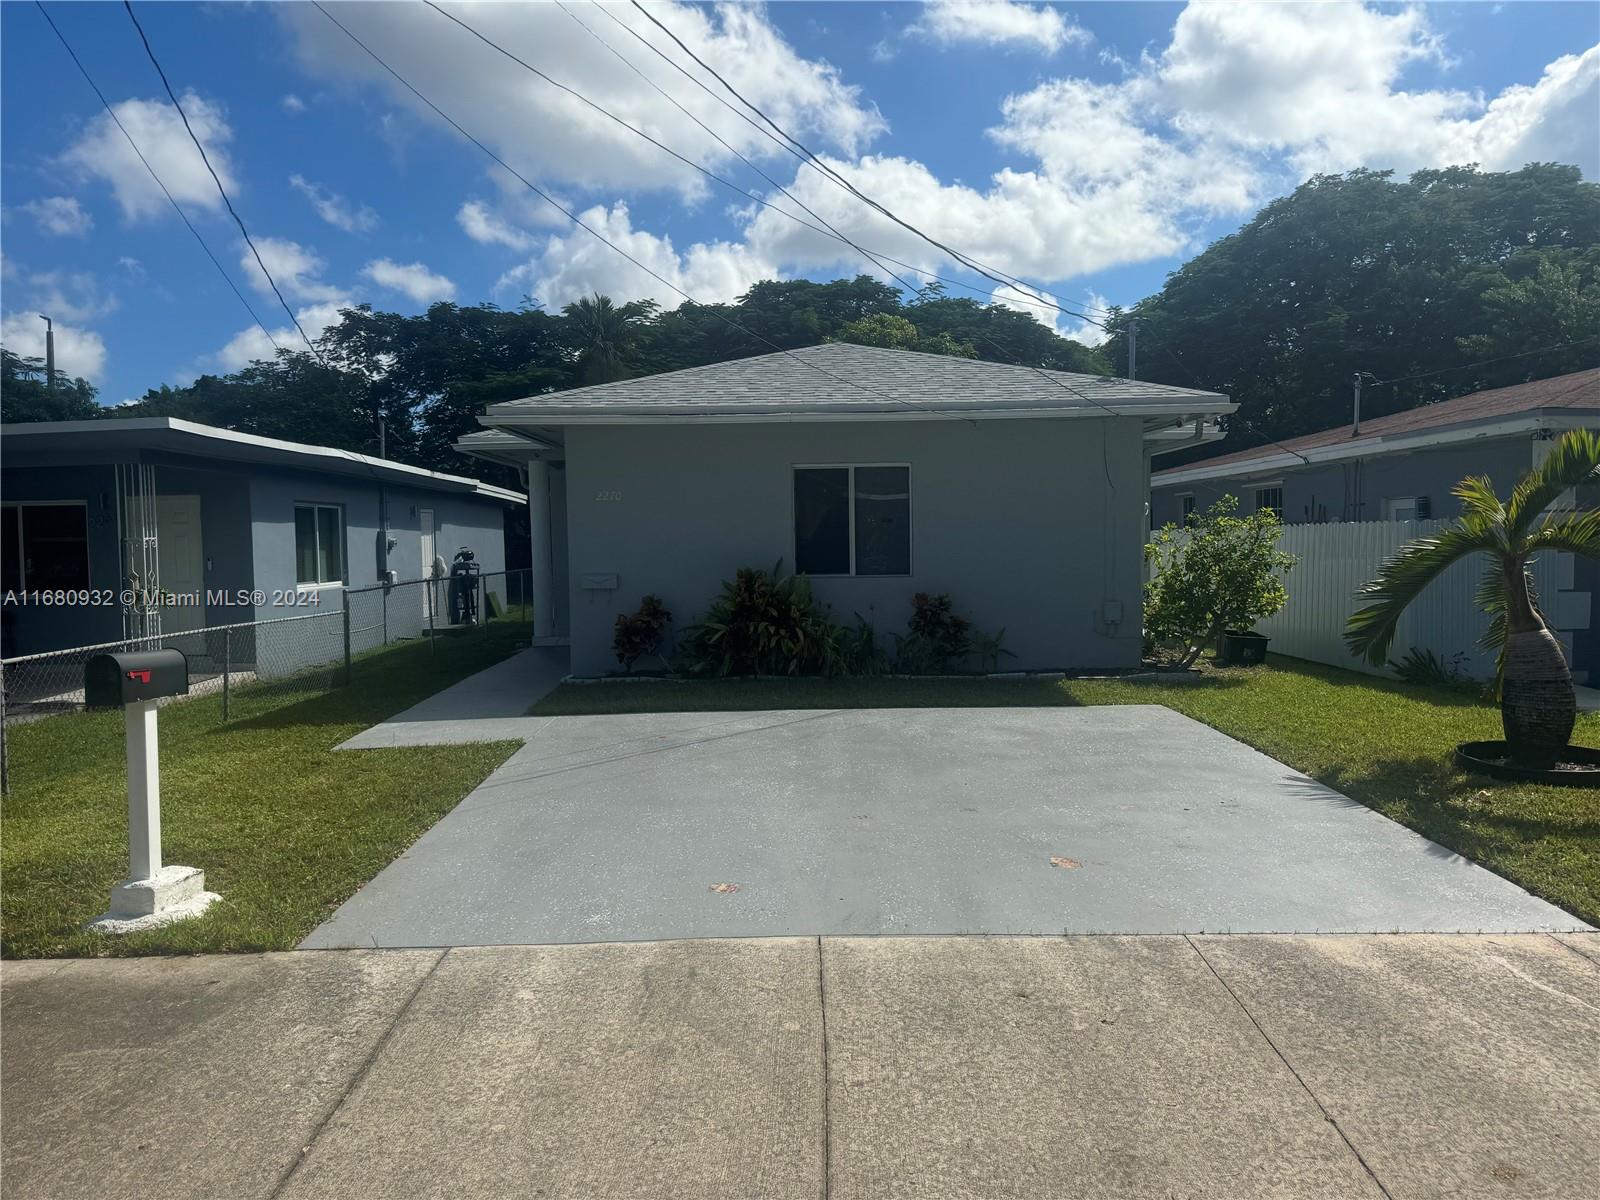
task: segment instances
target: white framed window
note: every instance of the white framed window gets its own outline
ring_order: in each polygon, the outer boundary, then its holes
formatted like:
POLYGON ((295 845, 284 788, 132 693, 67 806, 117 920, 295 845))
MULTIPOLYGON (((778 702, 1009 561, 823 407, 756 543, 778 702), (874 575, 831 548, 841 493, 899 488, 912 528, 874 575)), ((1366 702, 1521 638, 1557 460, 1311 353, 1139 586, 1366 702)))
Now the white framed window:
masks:
POLYGON ((296 584, 302 588, 344 583, 344 523, 342 507, 337 505, 295 504, 295 542, 296 584))
POLYGON ((1401 522, 1417 520, 1419 516, 1418 510, 1419 506, 1417 497, 1391 497, 1384 500, 1386 520, 1401 522))
POLYGON ((1255 507, 1256 511, 1271 509, 1281 518, 1284 512, 1283 487, 1281 481, 1259 486, 1255 489, 1255 507))
POLYGON ((870 463, 831 465, 797 465, 793 467, 793 522, 795 571, 814 576, 909 576, 911 572, 911 475, 909 463, 870 463))
POLYGON ((89 553, 87 531, 87 503, 83 501, 58 502, 17 502, 4 505, 0 512, 0 566, 4 590, 35 590, 84 589, 90 586, 89 553))

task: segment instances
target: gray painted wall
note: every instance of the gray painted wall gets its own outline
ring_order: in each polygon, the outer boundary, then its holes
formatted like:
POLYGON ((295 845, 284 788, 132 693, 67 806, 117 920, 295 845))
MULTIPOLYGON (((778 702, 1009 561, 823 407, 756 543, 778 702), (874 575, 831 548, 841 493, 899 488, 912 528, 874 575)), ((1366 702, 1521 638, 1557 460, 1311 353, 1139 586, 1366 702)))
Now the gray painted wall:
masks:
POLYGON ((1384 519, 1386 497, 1430 496, 1434 518, 1451 519, 1460 514, 1460 505, 1449 490, 1466 475, 1488 474, 1502 494, 1534 463, 1531 437, 1522 436, 1371 458, 1361 462, 1360 509, 1348 507, 1354 492, 1354 463, 1319 464, 1265 475, 1243 475, 1176 485, 1152 484, 1152 527, 1182 521, 1182 494, 1194 493, 1197 509, 1204 509, 1228 492, 1240 496, 1242 513, 1253 511, 1255 488, 1281 478, 1284 491, 1284 518, 1287 523, 1384 519))
POLYGON ((959 611, 988 633, 1006 630, 1007 669, 1122 668, 1139 662, 1143 526, 1142 432, 1138 420, 1027 420, 974 422, 943 421, 568 427, 566 477, 569 530, 572 669, 582 675, 616 670, 611 644, 615 616, 636 607, 642 594, 658 593, 674 615, 674 635, 702 615, 723 581, 743 566, 793 565, 792 465, 905 462, 911 465, 913 574, 908 578, 816 578, 813 589, 847 623, 857 611, 874 623, 882 639, 906 629, 913 592, 950 592, 959 611), (584 575, 617 573, 618 590, 587 590, 584 575), (1121 602, 1123 619, 1113 631, 1101 623, 1105 600, 1121 602), (1118 491, 1112 502, 1105 479, 1108 469, 1118 491))
MULTIPOLYGON (((353 587, 372 586, 379 580, 378 490, 375 481, 166 455, 152 457, 158 494, 200 496, 207 591, 295 590, 294 505, 298 502, 334 503, 346 510, 346 571, 353 587)), ((421 576, 418 508, 433 507, 440 549, 448 561, 462 544, 472 546, 484 573, 502 572, 505 564, 504 503, 485 498, 406 487, 388 487, 391 532, 397 543, 389 562, 403 581, 421 576)), ((4 466, 3 491, 5 500, 87 500, 89 507, 91 588, 119 591, 123 583, 117 531, 114 468, 109 464, 62 460, 43 466, 4 466)), ((15 635, 11 653, 24 654, 121 639, 124 631, 119 605, 96 608, 11 610, 7 620, 15 635)), ((338 613, 343 595, 329 588, 317 607, 229 605, 207 605, 206 624, 236 623, 309 613, 338 613)), ((395 602, 394 633, 415 632, 423 626, 421 597, 411 588, 411 598, 395 602)), ((342 654, 342 621, 334 616, 312 624, 335 630, 342 654)), ((296 631, 296 643, 311 641, 306 631, 296 631)))

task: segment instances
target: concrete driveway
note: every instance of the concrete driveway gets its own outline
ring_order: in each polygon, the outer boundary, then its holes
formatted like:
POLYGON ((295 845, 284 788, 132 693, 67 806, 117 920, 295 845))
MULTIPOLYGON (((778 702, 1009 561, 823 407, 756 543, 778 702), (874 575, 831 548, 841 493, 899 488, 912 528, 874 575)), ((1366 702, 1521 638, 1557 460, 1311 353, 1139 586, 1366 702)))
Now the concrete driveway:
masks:
MULTIPOLYGON (((1565 912, 1217 731, 1160 706, 1099 708, 907 709, 515 718, 482 715, 441 722, 413 713, 371 730, 351 746, 510 736, 527 742, 508 762, 306 940, 304 947, 419 947, 753 936, 1120 933, 1561 931, 1588 928, 1565 912)), ((514 659, 478 681, 473 702, 487 712, 498 681, 522 687, 514 659)))

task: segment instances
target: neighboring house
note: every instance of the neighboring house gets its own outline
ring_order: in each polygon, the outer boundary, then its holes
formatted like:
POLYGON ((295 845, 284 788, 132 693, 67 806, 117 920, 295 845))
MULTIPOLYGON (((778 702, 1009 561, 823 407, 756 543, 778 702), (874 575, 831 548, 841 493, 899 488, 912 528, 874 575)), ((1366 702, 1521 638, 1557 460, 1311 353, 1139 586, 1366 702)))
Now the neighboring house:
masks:
POLYGON ((1286 524, 1452 518, 1461 510, 1450 489, 1465 475, 1488 475, 1502 493, 1544 455, 1564 430, 1600 427, 1600 368, 1473 394, 1443 402, 1332 429, 1156 472, 1151 478, 1152 526, 1181 522, 1191 510, 1203 510, 1225 494, 1238 496, 1244 514, 1266 506, 1277 509, 1286 524))
POLYGON ((421 578, 436 554, 449 561, 459 546, 470 546, 486 573, 504 570, 506 510, 526 502, 521 494, 477 481, 326 447, 297 444, 169 418, 136 418, 0 425, 0 524, 3 528, 4 655, 8 657, 162 632, 293 615, 306 595, 378 584, 387 570, 400 581, 421 578), (197 605, 129 605, 121 593, 132 588, 203 596, 197 605), (91 603, 34 602, 35 593, 90 593, 91 603))
POLYGON ((1149 456, 1215 436, 1214 418, 1234 408, 1225 396, 1168 386, 845 344, 828 344, 492 405, 483 421, 490 429, 457 443, 464 453, 524 468, 529 487, 536 636, 570 642, 572 671, 586 676, 618 669, 611 647, 615 618, 650 592, 664 599, 678 632, 701 616, 738 567, 783 565, 810 575, 815 593, 843 623, 863 615, 884 638, 905 630, 915 592, 951 593, 957 611, 989 633, 1004 631, 1012 669, 1132 667, 1140 661, 1143 562, 1149 456))
MULTIPOLYGON (((1450 491, 1466 475, 1487 475, 1504 497, 1516 480, 1545 457, 1563 432, 1579 428, 1600 429, 1600 368, 1509 387, 1487 390, 1407 411, 1214 458, 1157 472, 1151 479, 1151 524, 1181 523, 1190 512, 1205 509, 1226 493, 1239 497, 1241 513, 1273 507, 1288 525, 1447 520, 1460 516, 1460 504, 1450 491)), ((1600 678, 1600 630, 1594 629, 1600 585, 1600 563, 1562 554, 1543 577, 1546 590, 1540 603, 1569 650, 1572 666, 1579 679, 1600 678)), ((1285 535, 1302 553, 1325 544, 1324 554, 1346 544, 1306 529, 1285 535)), ((1581 488, 1567 498, 1567 507, 1600 508, 1600 488, 1581 488)), ((1458 622, 1438 651, 1467 650, 1472 640, 1461 637, 1466 625, 1458 622)), ((1476 575, 1456 579, 1462 608, 1471 607, 1476 575)), ((1346 665, 1336 653, 1323 653, 1318 660, 1346 665)), ((1432 631, 1418 626, 1414 632, 1422 645, 1432 631)), ((1378 563, 1359 564, 1370 578, 1378 563)), ((1293 653, 1313 653, 1289 641, 1293 653)), ((1297 577, 1290 576, 1291 608, 1297 577)))

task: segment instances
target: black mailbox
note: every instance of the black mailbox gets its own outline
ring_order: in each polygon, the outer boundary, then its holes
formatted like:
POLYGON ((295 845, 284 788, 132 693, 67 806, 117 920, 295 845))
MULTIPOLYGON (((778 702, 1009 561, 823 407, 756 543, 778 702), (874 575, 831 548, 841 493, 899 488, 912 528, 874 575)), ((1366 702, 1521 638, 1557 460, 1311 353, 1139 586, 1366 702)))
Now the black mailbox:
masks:
POLYGON ((100 654, 90 659, 85 667, 85 701, 88 708, 123 707, 130 703, 189 693, 187 660, 180 651, 169 649, 144 651, 100 654))

